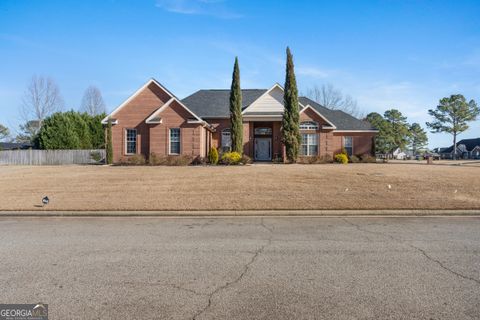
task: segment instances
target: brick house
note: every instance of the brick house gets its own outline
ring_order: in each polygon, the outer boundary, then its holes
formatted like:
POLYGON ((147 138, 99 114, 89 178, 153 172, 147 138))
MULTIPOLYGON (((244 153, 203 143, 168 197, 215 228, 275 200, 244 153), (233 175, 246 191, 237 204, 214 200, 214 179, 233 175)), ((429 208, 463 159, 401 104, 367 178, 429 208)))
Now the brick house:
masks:
MULTIPOLYGON (((230 149, 229 96, 231 90, 200 90, 181 100, 176 97, 155 79, 151 79, 102 121, 105 125, 110 118, 112 122, 112 132, 114 163, 135 154, 141 154, 148 158, 151 153, 159 155, 184 155, 206 157, 211 146, 217 148, 222 152, 230 149)), ((359 120, 341 111, 328 109, 305 97, 299 97, 302 143, 300 153, 305 156, 332 156, 344 149, 351 155, 372 154, 375 135, 377 131, 367 122, 359 120)), ((243 131, 244 153, 257 161, 270 161, 274 159, 283 158, 284 152, 281 140, 281 124, 283 109, 283 88, 276 84, 269 89, 242 89, 243 131)))

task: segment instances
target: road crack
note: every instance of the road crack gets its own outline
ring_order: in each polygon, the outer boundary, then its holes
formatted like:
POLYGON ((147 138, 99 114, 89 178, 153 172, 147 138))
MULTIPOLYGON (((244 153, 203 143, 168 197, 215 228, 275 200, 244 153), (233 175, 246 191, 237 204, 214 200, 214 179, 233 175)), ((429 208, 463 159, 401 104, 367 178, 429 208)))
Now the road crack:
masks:
POLYGON ((410 244, 406 244, 412 248, 416 249, 417 251, 421 252, 424 257, 440 266, 443 269, 455 275, 464 279, 473 281, 477 283, 478 284, 480 284, 480 280, 464 275, 445 266, 442 262, 438 260, 433 258, 426 253, 426 251, 420 248, 410 244))
POLYGON ((159 285, 173 288, 179 290, 187 292, 192 293, 199 296, 204 296, 208 295, 208 294, 195 291, 195 290, 183 287, 179 285, 168 283, 160 283, 159 285))
MULTIPOLYGON (((409 243, 405 243, 406 240, 399 239, 389 234, 382 232, 378 232, 365 229, 360 226, 359 225, 347 220, 346 218, 342 218, 342 220, 349 224, 353 226, 360 231, 367 233, 384 236, 398 242, 403 243, 419 252, 426 258, 430 261, 435 263, 443 269, 448 272, 458 277, 462 278, 466 280, 474 281, 475 283, 480 284, 480 280, 464 275, 458 272, 453 270, 446 266, 440 261, 429 256, 426 251, 409 243)), ((414 241, 416 240, 411 240, 414 241)))
POLYGON ((266 243, 259 247, 254 253, 249 261, 244 265, 241 273, 234 280, 227 282, 223 285, 217 288, 212 292, 208 296, 208 301, 205 307, 195 314, 192 318, 192 320, 195 320, 207 311, 212 305, 214 297, 220 292, 236 284, 241 281, 248 272, 253 264, 263 252, 267 246, 271 245, 273 234, 273 229, 266 226, 264 223, 263 217, 261 220, 260 225, 268 231, 271 235, 266 241, 266 243))
POLYGON ((270 227, 266 226, 264 222, 264 218, 262 216, 261 221, 261 223, 262 227, 269 231, 271 233, 273 233, 274 229, 274 227, 270 227))
MULTIPOLYGON (((363 229, 358 225, 349 221, 345 218, 341 218, 344 222, 354 227, 358 230, 367 233, 372 233, 367 230, 363 229)), ((364 235, 363 235, 369 242, 373 242, 368 236, 364 235)))

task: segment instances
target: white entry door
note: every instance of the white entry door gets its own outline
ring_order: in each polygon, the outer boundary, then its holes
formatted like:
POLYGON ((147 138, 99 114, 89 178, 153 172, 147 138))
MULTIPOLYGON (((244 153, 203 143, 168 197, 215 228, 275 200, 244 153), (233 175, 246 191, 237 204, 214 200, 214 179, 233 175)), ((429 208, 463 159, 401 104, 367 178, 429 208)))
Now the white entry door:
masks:
POLYGON ((271 159, 271 138, 255 138, 255 160, 264 161, 272 160, 271 159))

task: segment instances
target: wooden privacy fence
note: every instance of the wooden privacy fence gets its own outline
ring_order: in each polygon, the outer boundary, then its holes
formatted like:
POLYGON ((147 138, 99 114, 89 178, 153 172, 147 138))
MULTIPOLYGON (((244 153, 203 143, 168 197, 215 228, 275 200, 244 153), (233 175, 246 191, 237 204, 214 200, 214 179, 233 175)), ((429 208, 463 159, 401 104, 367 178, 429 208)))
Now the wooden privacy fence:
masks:
POLYGON ((4 164, 11 165, 57 165, 80 164, 95 164, 105 159, 105 150, 101 149, 97 150, 30 150, 10 150, 0 151, 0 165, 4 164))

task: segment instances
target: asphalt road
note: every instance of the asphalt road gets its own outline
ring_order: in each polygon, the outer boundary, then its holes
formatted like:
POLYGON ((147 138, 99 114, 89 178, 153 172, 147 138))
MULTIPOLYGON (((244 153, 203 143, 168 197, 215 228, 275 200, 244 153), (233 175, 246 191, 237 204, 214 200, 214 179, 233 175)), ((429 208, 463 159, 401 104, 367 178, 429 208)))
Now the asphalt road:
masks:
POLYGON ((48 303, 51 319, 480 319, 480 217, 398 218, 173 218, 0 218, 0 303, 48 303))

